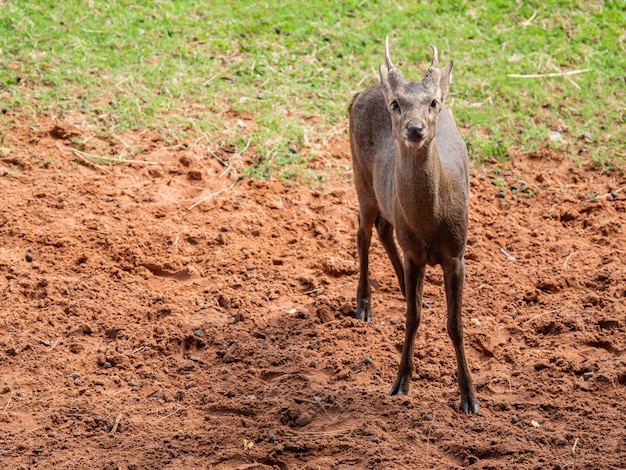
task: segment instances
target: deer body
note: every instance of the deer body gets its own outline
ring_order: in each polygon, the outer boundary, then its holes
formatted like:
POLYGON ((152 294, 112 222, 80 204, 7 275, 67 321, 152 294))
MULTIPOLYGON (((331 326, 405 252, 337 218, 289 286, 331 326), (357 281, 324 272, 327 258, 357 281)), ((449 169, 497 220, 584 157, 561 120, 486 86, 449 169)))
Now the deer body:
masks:
POLYGON ((357 240, 360 269, 360 277, 357 293, 357 318, 371 322, 371 312, 368 261, 372 227, 376 226, 381 242, 389 256, 407 301, 406 336, 397 378, 390 395, 407 394, 413 369, 414 344, 421 315, 423 285, 426 265, 442 265, 448 310, 448 332, 456 352, 462 411, 476 413, 479 409, 464 351, 461 314, 461 309, 465 271, 463 258, 466 246, 468 219, 468 156, 466 147, 449 110, 443 106, 450 80, 451 62, 442 70, 437 68, 437 52, 435 48, 433 62, 421 83, 407 81, 391 62, 386 42, 385 56, 387 65, 380 66, 381 83, 355 96, 350 107, 350 132, 355 184, 360 207, 357 240), (394 228, 405 261, 401 261, 393 235, 394 228))

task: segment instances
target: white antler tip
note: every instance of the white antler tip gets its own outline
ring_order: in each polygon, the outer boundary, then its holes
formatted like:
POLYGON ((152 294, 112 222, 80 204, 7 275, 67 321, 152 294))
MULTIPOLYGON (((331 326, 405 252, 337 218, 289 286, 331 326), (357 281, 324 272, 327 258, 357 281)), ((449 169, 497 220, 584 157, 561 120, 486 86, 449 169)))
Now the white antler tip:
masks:
POLYGON ((439 66, 438 65, 438 50, 435 45, 430 44, 431 49, 432 47, 433 53, 432 66, 435 67, 439 66))

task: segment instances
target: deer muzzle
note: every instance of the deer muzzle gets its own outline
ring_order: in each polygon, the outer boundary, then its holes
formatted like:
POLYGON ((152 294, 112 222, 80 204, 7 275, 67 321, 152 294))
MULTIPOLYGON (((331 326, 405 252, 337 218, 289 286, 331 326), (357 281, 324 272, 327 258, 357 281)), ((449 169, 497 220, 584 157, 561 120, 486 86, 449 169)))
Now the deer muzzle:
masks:
POLYGON ((411 124, 406 127, 405 133, 405 145, 409 148, 419 148, 422 144, 425 133, 423 126, 419 124, 411 124))

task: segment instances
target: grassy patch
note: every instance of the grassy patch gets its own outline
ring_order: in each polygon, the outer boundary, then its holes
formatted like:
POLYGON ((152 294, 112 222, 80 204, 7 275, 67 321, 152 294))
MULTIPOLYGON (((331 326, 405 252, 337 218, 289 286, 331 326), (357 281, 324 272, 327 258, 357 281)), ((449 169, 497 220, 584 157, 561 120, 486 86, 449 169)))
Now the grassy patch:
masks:
POLYGON ((505 160, 515 153, 531 153, 552 149, 574 159, 588 157, 602 169, 623 164, 626 120, 624 115, 626 55, 624 43, 625 7, 618 1, 476 2, 343 1, 307 2, 206 1, 200 2, 166 0, 158 2, 96 1, 32 2, 5 1, 0 9, 0 93, 3 109, 26 116, 62 116, 67 113, 81 113, 99 136, 114 138, 129 130, 155 128, 173 145, 188 141, 212 149, 245 146, 245 173, 254 177, 315 178, 315 161, 327 157, 330 137, 347 132, 346 109, 353 93, 376 82, 384 37, 390 34, 393 57, 409 77, 418 79, 429 56, 428 43, 438 45, 443 61, 455 60, 455 79, 449 99, 459 125, 465 129, 474 162, 505 160), (577 75, 517 79, 510 74, 552 74, 589 69, 577 75))

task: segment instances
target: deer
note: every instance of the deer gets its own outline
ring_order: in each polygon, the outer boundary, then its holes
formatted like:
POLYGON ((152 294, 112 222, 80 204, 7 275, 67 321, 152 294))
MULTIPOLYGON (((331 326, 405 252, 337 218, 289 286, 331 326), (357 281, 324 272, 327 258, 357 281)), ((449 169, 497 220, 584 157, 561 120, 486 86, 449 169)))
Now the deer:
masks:
POLYGON ((464 255, 467 243, 469 191, 468 150, 450 111, 444 104, 451 80, 452 60, 443 69, 439 69, 437 48, 431 44, 433 55, 431 64, 420 82, 407 81, 400 70, 390 61, 388 36, 385 41, 385 63, 379 66, 380 83, 355 95, 349 107, 349 128, 354 182, 359 205, 358 228, 356 239, 359 264, 356 317, 367 322, 372 321, 370 284, 368 271, 370 243, 373 225, 393 267, 402 292, 406 299, 406 331, 397 377, 389 395, 407 395, 414 367, 413 362, 416 338, 421 316, 426 266, 440 265, 443 272, 447 310, 447 331, 454 347, 457 363, 457 376, 460 392, 460 410, 464 413, 478 413, 479 409, 463 343, 462 302, 465 277, 464 255), (401 261, 393 232, 404 256, 401 261))

